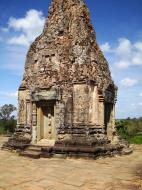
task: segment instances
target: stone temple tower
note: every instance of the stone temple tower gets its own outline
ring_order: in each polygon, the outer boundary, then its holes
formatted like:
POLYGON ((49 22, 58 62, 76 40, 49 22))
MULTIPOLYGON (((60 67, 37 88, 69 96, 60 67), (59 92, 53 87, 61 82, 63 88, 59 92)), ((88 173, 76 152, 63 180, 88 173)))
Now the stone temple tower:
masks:
MULTIPOLYGON (((18 113, 18 117, 17 128, 14 136, 11 140, 12 146, 21 146, 33 144, 52 148, 53 153, 61 152, 67 153, 70 147, 74 148, 74 152, 78 152, 77 146, 82 148, 87 147, 92 148, 96 146, 107 146, 118 143, 115 128, 115 108, 117 88, 112 80, 107 60, 105 58, 96 41, 96 35, 90 21, 89 12, 83 0, 52 0, 47 19, 42 33, 31 45, 28 52, 25 65, 25 70, 22 82, 19 88, 18 103, 19 110, 18 113)), ((83 152, 83 148, 80 152, 83 152)))

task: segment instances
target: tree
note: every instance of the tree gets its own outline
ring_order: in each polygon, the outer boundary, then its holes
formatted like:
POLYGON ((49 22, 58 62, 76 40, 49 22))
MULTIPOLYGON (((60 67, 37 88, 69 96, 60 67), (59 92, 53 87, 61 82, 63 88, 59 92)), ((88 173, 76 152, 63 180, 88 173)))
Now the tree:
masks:
POLYGON ((16 122, 15 117, 13 114, 14 111, 16 111, 16 107, 14 105, 10 104, 6 104, 1 107, 0 108, 0 134, 6 133, 10 133, 8 132, 13 133, 14 131, 16 126, 16 122))
POLYGON ((16 111, 16 107, 14 105, 10 104, 6 104, 1 107, 0 108, 0 119, 3 120, 7 120, 5 121, 12 119, 14 119, 14 115, 11 114, 15 111, 16 111))

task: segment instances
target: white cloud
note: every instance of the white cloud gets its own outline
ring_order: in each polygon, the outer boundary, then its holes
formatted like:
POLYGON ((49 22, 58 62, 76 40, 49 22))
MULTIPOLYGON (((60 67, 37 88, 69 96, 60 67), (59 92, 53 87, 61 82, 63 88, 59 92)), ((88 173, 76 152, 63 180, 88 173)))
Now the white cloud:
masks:
POLYGON ((129 67, 130 66, 130 62, 126 60, 122 60, 118 61, 117 63, 114 63, 118 66, 116 67, 120 69, 125 69, 129 67))
POLYGON ((27 52, 27 47, 25 46, 14 46, 9 45, 5 46, 6 47, 0 49, 1 61, 2 59, 0 66, 0 70, 7 70, 11 71, 11 73, 15 75, 22 76, 24 67, 24 64, 27 52))
POLYGON ((101 50, 105 52, 109 52, 110 50, 110 44, 107 42, 105 43, 100 46, 101 50))
POLYGON ((130 105, 135 107, 137 105, 134 103, 130 103, 132 104, 130 105))
POLYGON ((10 39, 8 41, 9 44, 22 45, 29 46, 30 44, 30 43, 27 37, 23 34, 17 37, 13 37, 10 39))
POLYGON ((114 48, 112 48, 108 42, 105 43, 101 45, 102 52, 103 51, 107 53, 111 53, 112 58, 113 56, 113 61, 115 66, 120 69, 126 69, 130 67, 131 66, 142 66, 142 41, 140 41, 133 43, 128 39, 126 38, 119 38, 118 41, 117 46, 114 48))
POLYGON ((142 102, 141 102, 137 105, 142 106, 142 102))
POLYGON ((0 95, 3 96, 12 97, 16 98, 14 97, 18 97, 18 91, 14 92, 10 92, 0 91, 0 95))
POLYGON ((27 46, 39 35, 40 35, 43 29, 43 28, 45 21, 45 17, 44 17, 42 12, 37 10, 31 9, 26 14, 24 18, 16 18, 12 17, 9 19, 8 26, 9 29, 13 29, 16 32, 20 32, 20 34, 18 36, 16 35, 9 39, 8 42, 10 44, 22 45, 27 46))
POLYGON ((139 81, 135 79, 125 78, 121 80, 120 83, 122 86, 127 87, 131 87, 135 86, 138 82, 139 81))
POLYGON ((142 52, 142 42, 136 42, 134 45, 136 49, 137 49, 142 52))
POLYGON ((141 96, 142 96, 142 93, 138 94, 141 96))
POLYGON ((18 91, 14 92, 10 92, 9 95, 11 97, 18 97, 18 91))
POLYGON ((120 38, 118 41, 118 43, 119 41, 118 46, 115 51, 117 55, 122 56, 120 57, 124 56, 127 57, 125 56, 130 57, 131 53, 131 49, 132 47, 131 43, 128 39, 124 38, 120 38))

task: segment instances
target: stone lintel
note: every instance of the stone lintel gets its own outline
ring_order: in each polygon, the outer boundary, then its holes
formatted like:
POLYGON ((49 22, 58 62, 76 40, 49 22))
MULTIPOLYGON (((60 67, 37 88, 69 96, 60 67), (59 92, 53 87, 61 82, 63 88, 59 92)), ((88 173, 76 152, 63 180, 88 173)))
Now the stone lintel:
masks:
POLYGON ((35 102, 33 101, 37 102, 43 100, 47 101, 50 100, 58 100, 58 95, 56 91, 39 91, 41 92, 36 92, 32 94, 32 101, 35 102))

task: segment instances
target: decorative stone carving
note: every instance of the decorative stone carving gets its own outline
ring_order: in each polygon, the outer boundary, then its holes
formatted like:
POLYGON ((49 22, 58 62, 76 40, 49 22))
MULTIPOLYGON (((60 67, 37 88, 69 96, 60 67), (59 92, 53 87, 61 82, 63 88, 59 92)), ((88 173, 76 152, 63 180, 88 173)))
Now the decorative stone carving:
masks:
POLYGON ((33 126, 36 126, 37 124, 37 110, 36 105, 37 104, 33 103, 32 108, 32 119, 33 123, 32 121, 33 126))
POLYGON ((25 117, 24 119, 25 113, 25 105, 24 100, 19 100, 19 120, 20 124, 24 123, 24 121, 25 117))

